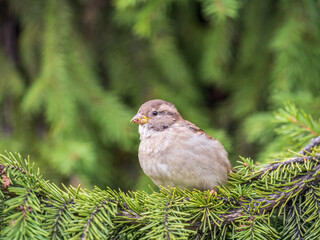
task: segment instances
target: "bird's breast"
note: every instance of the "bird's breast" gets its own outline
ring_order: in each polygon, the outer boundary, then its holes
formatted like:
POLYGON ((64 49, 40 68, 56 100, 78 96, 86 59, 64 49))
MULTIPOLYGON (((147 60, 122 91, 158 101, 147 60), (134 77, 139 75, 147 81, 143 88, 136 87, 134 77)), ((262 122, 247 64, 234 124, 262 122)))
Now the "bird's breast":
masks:
POLYGON ((158 156, 164 152, 167 152, 168 148, 171 146, 173 141, 174 141, 174 137, 172 133, 172 129, 167 129, 164 131, 156 131, 143 126, 139 126, 140 140, 141 140, 139 148, 139 155, 142 151, 144 156, 145 155, 149 157, 153 157, 158 156))
POLYGON ((165 179, 170 177, 172 169, 170 166, 171 164, 171 156, 167 154, 174 148, 175 134, 174 135, 171 127, 163 131, 156 131, 151 129, 143 128, 143 126, 139 128, 140 138, 141 140, 139 148, 139 161, 142 168, 145 173, 155 181, 158 179, 165 179))
POLYGON ((156 131, 149 129, 139 128, 141 142, 139 148, 139 158, 140 164, 143 170, 157 185, 172 186, 176 185, 182 187, 202 189, 208 189, 215 185, 225 181, 230 167, 226 152, 221 144, 217 141, 208 138, 203 134, 186 131, 181 127, 172 128, 161 131, 156 131))

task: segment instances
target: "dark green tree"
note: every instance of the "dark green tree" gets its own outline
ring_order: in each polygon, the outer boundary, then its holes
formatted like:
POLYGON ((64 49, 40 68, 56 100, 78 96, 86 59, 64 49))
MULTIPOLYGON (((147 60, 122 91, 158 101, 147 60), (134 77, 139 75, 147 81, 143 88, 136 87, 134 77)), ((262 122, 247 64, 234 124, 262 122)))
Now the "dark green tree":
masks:
MULTIPOLYGON (((272 112, 289 102, 318 118, 320 106, 319 92, 320 88, 320 46, 319 1, 309 0, 294 1, 212 0, 189 1, 167 0, 117 0, 113 1, 95 0, 72 1, 68 0, 0 0, 0 148, 31 155, 46 176, 58 182, 78 184, 118 187, 125 189, 136 189, 147 185, 148 181, 142 176, 137 159, 138 134, 135 127, 127 123, 141 104, 152 98, 162 98, 175 104, 185 118, 195 123, 225 145, 234 164, 238 155, 250 156, 261 163, 274 159, 273 153, 283 153, 292 143, 283 138, 275 138, 274 128, 280 123, 273 121, 272 112)), ((302 124, 297 118, 292 118, 293 123, 302 124)))

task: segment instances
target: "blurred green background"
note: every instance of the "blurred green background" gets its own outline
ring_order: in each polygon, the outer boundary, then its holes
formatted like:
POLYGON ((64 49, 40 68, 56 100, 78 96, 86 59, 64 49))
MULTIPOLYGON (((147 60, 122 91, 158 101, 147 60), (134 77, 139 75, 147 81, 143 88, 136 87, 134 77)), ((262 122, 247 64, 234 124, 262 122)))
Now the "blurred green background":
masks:
POLYGON ((290 102, 319 118, 320 110, 320 1, 302 0, 293 1, 245 0, 201 0, 197 1, 175 0, 77 0, 0 0, 0 150, 19 152, 24 156, 30 155, 47 178, 59 183, 76 185, 80 183, 89 188, 93 186, 129 189, 146 189, 150 181, 141 171, 137 156, 139 137, 136 125, 130 124, 130 120, 142 103, 153 98, 160 98, 174 103, 184 118, 193 122, 225 145, 234 165, 239 155, 265 162, 273 158, 271 154, 286 147, 284 142, 275 138, 273 112, 285 103, 290 102))

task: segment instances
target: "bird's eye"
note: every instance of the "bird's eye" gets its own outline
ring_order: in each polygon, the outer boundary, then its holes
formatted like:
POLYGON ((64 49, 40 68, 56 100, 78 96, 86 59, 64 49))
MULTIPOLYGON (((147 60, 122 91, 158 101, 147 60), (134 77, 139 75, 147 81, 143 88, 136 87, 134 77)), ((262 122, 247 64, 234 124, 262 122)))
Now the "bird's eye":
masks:
POLYGON ((153 113, 151 113, 155 116, 159 113, 157 111, 153 111, 153 113))

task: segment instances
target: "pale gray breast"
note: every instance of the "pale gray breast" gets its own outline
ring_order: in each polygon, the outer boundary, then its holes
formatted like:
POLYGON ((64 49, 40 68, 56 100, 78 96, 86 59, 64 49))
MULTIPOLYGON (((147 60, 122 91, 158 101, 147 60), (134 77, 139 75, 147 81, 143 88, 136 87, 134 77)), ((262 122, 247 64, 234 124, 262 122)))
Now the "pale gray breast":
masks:
POLYGON ((184 126, 174 125, 164 131, 153 131, 142 126, 139 129, 141 141, 139 148, 139 160, 143 170, 157 185, 170 186, 176 185, 182 187, 204 189, 208 189, 216 184, 220 184, 225 181, 226 176, 231 167, 226 152, 221 144, 216 140, 208 139, 206 135, 192 131, 184 126))

